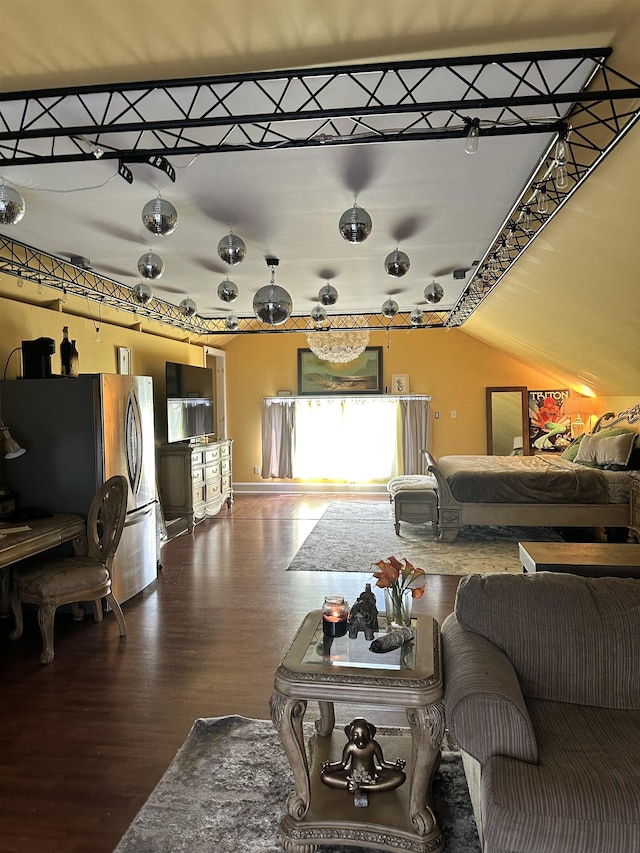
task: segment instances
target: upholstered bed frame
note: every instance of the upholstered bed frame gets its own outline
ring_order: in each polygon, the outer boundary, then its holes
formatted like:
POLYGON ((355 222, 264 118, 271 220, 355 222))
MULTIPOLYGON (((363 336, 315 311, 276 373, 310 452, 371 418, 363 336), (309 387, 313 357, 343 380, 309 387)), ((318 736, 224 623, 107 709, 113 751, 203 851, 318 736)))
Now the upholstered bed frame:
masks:
MULTIPOLYGON (((630 503, 508 503, 486 502, 460 502, 454 497, 448 481, 429 452, 424 450, 428 471, 436 477, 438 496, 438 539, 445 541, 454 541, 461 529, 469 525, 487 526, 492 525, 536 527, 540 526, 626 528, 630 519, 630 503)), ((599 419, 594 432, 617 427, 631 429, 640 435, 640 404, 617 415, 608 412, 599 419)))

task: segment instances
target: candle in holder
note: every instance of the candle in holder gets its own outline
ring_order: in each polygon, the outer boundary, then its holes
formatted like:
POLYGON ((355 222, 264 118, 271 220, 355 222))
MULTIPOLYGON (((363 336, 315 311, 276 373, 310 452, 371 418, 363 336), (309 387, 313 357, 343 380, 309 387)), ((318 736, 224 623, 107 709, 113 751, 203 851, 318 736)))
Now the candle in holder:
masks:
POLYGON ((340 637, 345 635, 347 631, 347 620, 349 609, 348 604, 342 596, 333 595, 325 597, 322 612, 322 620, 323 632, 325 636, 334 637, 340 637))

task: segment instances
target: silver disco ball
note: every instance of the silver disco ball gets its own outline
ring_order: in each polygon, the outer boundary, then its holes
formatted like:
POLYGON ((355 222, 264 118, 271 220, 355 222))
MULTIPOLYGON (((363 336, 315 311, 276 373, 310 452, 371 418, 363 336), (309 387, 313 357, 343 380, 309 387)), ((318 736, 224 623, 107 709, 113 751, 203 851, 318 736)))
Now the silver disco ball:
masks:
POLYGON ((225 320, 225 326, 228 331, 236 331, 239 327, 239 319, 233 315, 229 315, 225 320))
POLYGON ((231 233, 220 240, 218 244, 217 251, 220 258, 228 265, 235 265, 243 261, 246 255, 246 246, 242 239, 231 233))
POLYGON ((321 305, 317 305, 310 311, 310 318, 314 324, 321 324, 325 322, 327 317, 327 313, 325 308, 321 305))
POLYGON ((360 243, 367 239, 371 232, 372 228, 372 222, 371 218, 365 209, 355 204, 352 208, 344 212, 340 218, 339 223, 339 231, 343 238, 349 242, 354 243, 360 243))
POLYGON ((271 283, 259 289, 256 293, 253 300, 253 309, 256 317, 266 324, 273 325, 280 325, 286 322, 291 314, 293 307, 292 299, 289 293, 283 288, 278 285, 271 283))
POLYGON ((155 280, 160 278, 164 271, 164 263, 158 255, 152 252, 147 252, 138 259, 137 269, 142 277, 148 280, 155 280))
POLYGON ((389 297, 383 304, 381 309, 383 316, 388 318, 392 318, 396 316, 399 310, 399 306, 397 302, 389 297))
POLYGON ((134 287, 132 291, 134 299, 142 305, 146 305, 151 301, 153 294, 151 287, 143 281, 134 287))
POLYGON ((175 230, 178 220, 178 215, 174 206, 169 202, 159 196, 157 198, 150 201, 145 205, 142 211, 142 220, 146 229, 156 236, 166 236, 170 234, 175 230))
POLYGON ((228 303, 235 301, 239 294, 239 290, 237 284, 228 278, 220 283, 217 289, 217 295, 223 302, 228 303))
POLYGON ((197 310, 197 305, 194 300, 189 298, 185 298, 179 305, 179 309, 182 315, 188 318, 192 317, 196 314, 197 310))
POLYGON ((410 267, 410 260, 407 254, 402 251, 396 249, 385 258, 384 264, 386 272, 390 275, 397 278, 404 276, 408 271, 410 267))
POLYGON ((424 312, 419 308, 415 308, 411 313, 409 318, 412 325, 416 326, 420 326, 424 324, 424 312))
POLYGON ((436 281, 431 281, 433 282, 424 289, 424 297, 426 301, 432 304, 440 303, 444 295, 444 290, 436 281))
POLYGON ((10 225, 17 224, 23 217, 26 209, 25 200, 19 192, 10 186, 3 184, 0 188, 0 224, 5 225, 10 225))
POLYGON ((318 296, 320 303, 324 306, 332 306, 338 301, 338 290, 330 284, 328 283, 320 289, 318 296))

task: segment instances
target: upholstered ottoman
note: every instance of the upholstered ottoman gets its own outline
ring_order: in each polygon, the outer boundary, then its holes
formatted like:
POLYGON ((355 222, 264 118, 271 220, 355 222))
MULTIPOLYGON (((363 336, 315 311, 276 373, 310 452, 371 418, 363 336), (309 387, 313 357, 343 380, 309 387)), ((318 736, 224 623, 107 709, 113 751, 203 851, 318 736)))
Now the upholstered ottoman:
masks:
POLYGON ((438 521, 437 482, 433 475, 401 475, 390 480, 386 486, 394 506, 395 522, 395 533, 400 535, 400 521, 418 524, 431 522, 435 536, 437 535, 438 521))

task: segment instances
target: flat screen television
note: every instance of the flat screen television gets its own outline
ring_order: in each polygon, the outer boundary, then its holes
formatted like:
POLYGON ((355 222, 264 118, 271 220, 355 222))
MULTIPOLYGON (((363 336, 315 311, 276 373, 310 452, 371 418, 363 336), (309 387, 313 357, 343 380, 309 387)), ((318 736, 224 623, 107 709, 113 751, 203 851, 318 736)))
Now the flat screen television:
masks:
POLYGON ((214 433, 213 371, 209 368, 166 362, 167 420, 167 439, 169 443, 194 440, 214 433))

